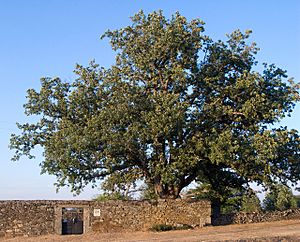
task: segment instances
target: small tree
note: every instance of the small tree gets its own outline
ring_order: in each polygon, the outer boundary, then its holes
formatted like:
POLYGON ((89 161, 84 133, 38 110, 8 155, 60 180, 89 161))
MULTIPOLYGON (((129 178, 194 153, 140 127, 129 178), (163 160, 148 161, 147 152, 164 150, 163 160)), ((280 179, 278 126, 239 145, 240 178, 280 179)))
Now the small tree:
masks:
POLYGON ((243 195, 241 201, 241 207, 239 211, 242 212, 250 213, 255 212, 260 212, 261 210, 261 204, 259 199, 256 193, 252 191, 250 191, 243 195))
POLYGON ((263 202, 264 208, 265 210, 270 211, 278 210, 281 211, 292 208, 296 208, 297 206, 297 202, 293 194, 291 189, 287 186, 282 184, 278 184, 278 185, 273 186, 268 192, 263 202))

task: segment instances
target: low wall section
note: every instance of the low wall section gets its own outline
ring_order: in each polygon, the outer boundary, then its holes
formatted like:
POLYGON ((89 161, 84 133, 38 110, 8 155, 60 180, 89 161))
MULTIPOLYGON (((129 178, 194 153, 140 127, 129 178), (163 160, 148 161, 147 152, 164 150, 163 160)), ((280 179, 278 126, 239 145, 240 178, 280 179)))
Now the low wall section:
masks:
POLYGON ((91 209, 91 225, 93 231, 107 232, 125 230, 146 230, 150 228, 155 224, 165 224, 175 226, 186 224, 194 227, 203 226, 211 223, 211 210, 210 203, 206 201, 190 202, 183 200, 163 200, 158 202, 154 201, 146 201, 142 202, 138 201, 125 201, 101 202, 92 204, 94 209, 100 209, 101 213, 100 217, 93 216, 93 212, 91 209))
POLYGON ((109 201, 105 202, 89 201, 58 201, 46 200, 30 201, 17 200, 13 201, 0 201, 0 237, 33 236, 51 234, 61 234, 62 230, 62 214, 63 208, 83 208, 84 233, 89 231, 106 232, 134 231, 139 230, 147 230, 156 224, 166 224, 176 226, 186 224, 195 227, 201 227, 211 222, 211 210, 209 201, 166 200, 152 201, 109 201))
POLYGON ((239 213, 227 214, 223 214, 216 218, 212 218, 212 224, 214 225, 218 225, 239 224, 246 224, 262 222, 270 222, 275 221, 286 220, 291 219, 300 220, 300 210, 299 208, 297 209, 291 209, 283 211, 258 212, 250 213, 239 213))
POLYGON ((46 234, 50 233, 54 231, 54 223, 55 219, 54 206, 46 202, 16 201, 0 201, 0 237, 6 236, 35 235, 39 235, 46 234))

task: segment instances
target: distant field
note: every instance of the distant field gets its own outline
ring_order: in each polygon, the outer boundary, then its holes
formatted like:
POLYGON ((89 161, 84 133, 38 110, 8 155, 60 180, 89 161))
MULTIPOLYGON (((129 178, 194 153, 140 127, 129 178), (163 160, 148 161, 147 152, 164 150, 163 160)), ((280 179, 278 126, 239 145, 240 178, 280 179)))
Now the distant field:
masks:
POLYGON ((208 241, 266 241, 279 241, 283 242, 288 241, 300 241, 300 220, 288 220, 286 221, 269 222, 263 223, 240 225, 233 225, 213 227, 209 227, 193 230, 178 231, 160 232, 161 233, 147 232, 121 233, 100 234, 92 233, 83 235, 63 236, 52 235, 29 238, 14 238, 1 240, 8 242, 66 242, 96 242, 100 241, 115 242, 151 241, 172 242, 172 241, 179 242, 187 241, 191 242, 208 241))

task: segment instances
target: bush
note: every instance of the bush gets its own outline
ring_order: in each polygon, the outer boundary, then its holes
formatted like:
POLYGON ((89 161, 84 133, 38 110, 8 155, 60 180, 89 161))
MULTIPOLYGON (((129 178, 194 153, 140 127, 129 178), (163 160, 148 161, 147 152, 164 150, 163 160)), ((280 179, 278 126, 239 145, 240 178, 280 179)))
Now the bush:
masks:
POLYGON ((153 225, 150 229, 152 231, 158 232, 167 231, 174 230, 174 226, 163 224, 157 224, 153 225))
POLYGON ((168 225, 164 224, 157 224, 153 225, 150 229, 152 231, 156 232, 160 232, 174 230, 186 230, 194 228, 191 226, 186 224, 182 224, 175 226, 168 225))
POLYGON ((186 224, 182 224, 175 227, 176 230, 187 230, 192 229, 194 228, 190 225, 186 224))

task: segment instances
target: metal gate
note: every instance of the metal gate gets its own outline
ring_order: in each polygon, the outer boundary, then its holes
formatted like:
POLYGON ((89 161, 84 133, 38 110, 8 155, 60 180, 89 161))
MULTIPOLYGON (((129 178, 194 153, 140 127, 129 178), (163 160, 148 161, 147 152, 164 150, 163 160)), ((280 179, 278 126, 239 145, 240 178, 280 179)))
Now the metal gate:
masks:
POLYGON ((63 208, 62 211, 62 233, 63 235, 72 234, 83 234, 83 209, 81 208, 63 208))

